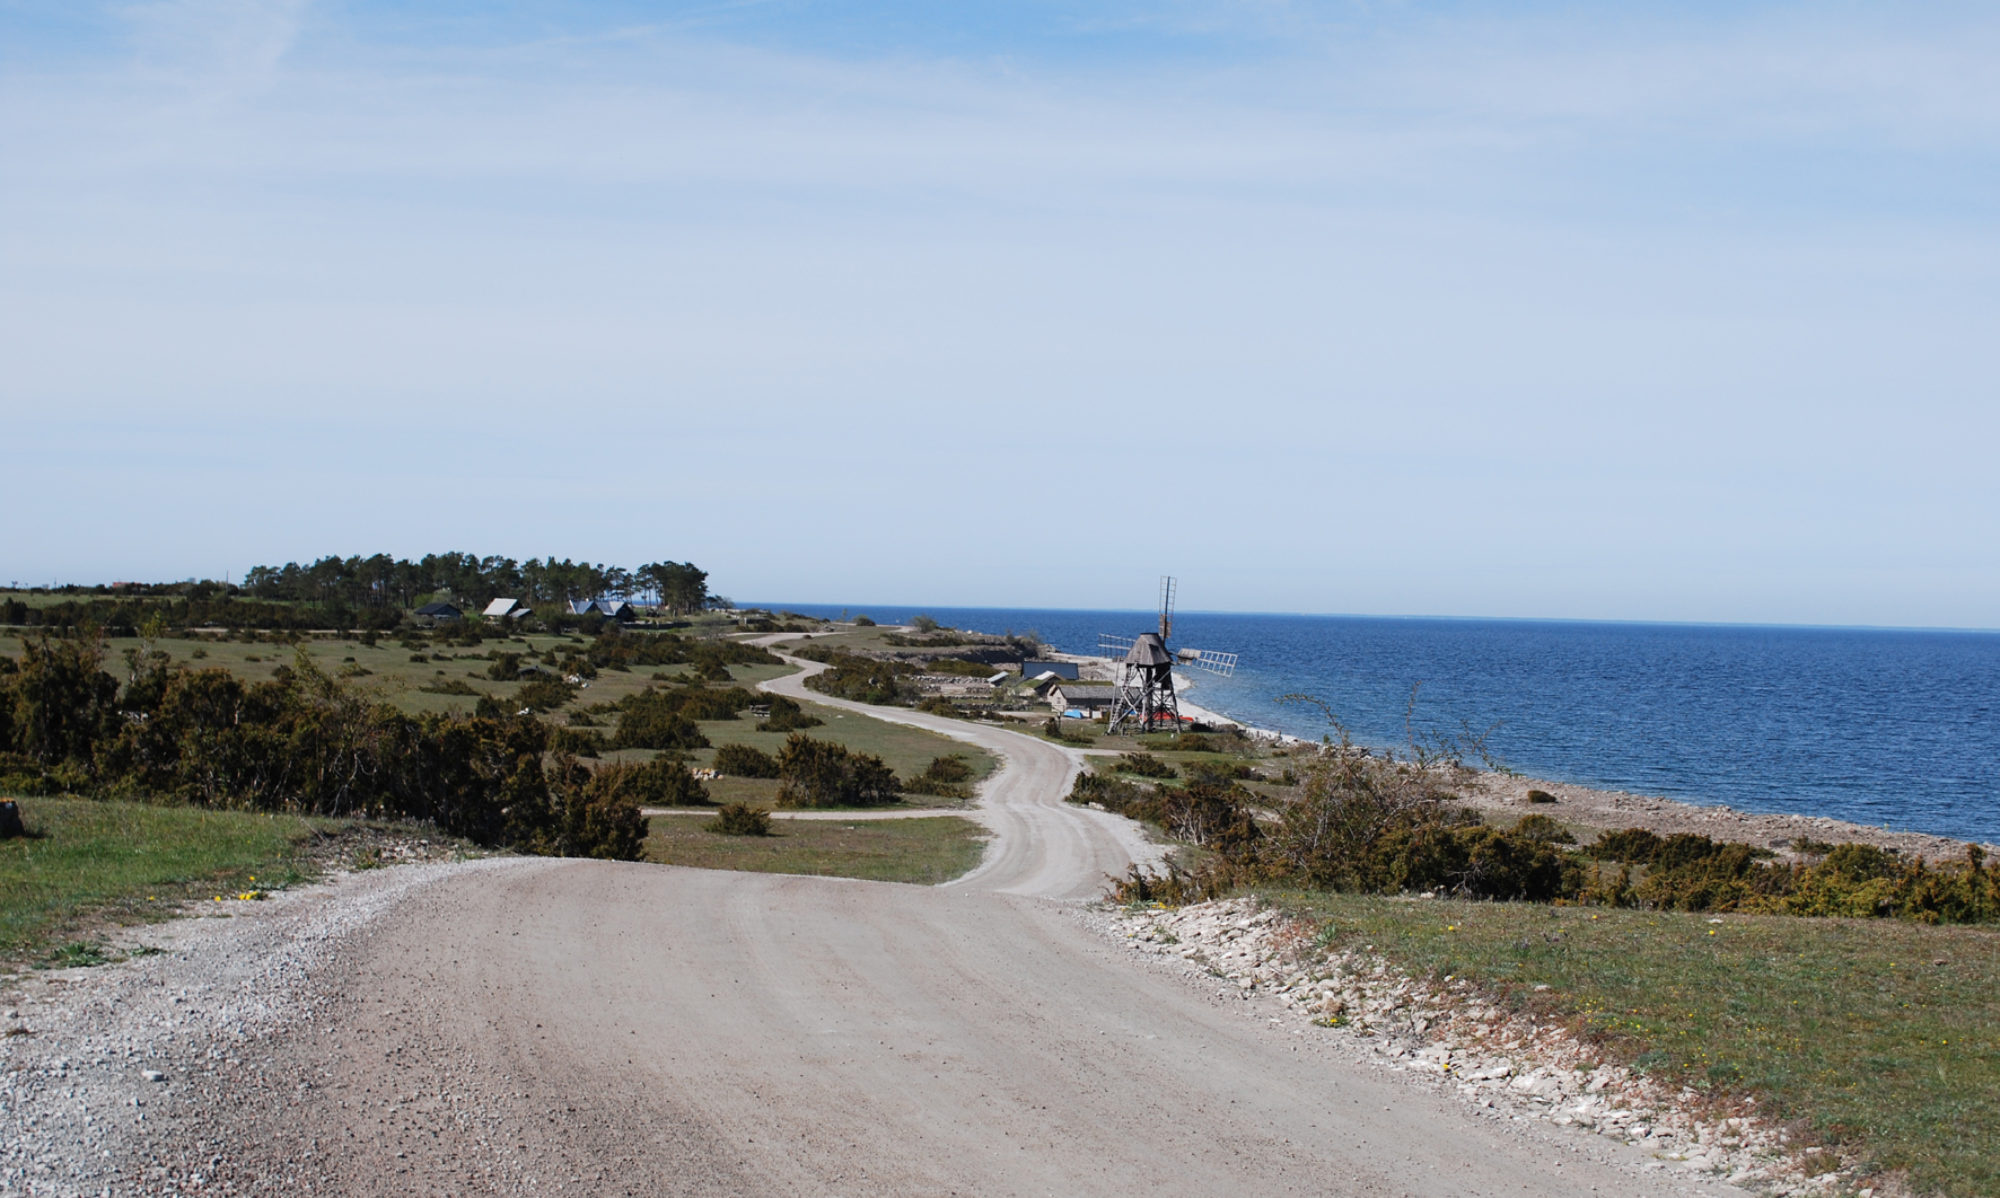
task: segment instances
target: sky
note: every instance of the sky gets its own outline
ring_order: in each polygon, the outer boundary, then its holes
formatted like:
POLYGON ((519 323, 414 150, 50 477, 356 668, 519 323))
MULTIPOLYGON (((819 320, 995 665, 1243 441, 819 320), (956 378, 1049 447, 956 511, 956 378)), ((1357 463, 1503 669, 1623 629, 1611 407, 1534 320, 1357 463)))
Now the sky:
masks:
POLYGON ((1107 0, 1101 3, 375 3, 359 0, 0 1, 0 583, 213 577, 326 554, 439 552, 700 563, 724 595, 791 602, 1145 608, 1169 572, 1187 609, 2000 628, 2000 11, 1988 5, 1107 0))

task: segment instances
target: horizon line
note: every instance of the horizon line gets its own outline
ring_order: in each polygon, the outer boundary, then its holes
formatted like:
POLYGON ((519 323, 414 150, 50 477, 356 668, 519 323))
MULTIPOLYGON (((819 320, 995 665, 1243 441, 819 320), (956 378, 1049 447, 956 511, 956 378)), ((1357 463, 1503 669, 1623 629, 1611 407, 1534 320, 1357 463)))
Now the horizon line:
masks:
MULTIPOLYGON (((1621 617, 1529 616, 1237 610, 1217 609, 1179 609, 1174 615, 1241 616, 1265 616, 1286 618, 1628 625, 1654 627, 1728 628, 1821 631, 1912 632, 1987 635, 2000 634, 2000 627, 1945 625, 1883 625, 1742 620, 1700 620, 1621 617)), ((928 608, 969 612, 1049 612, 1157 616, 1153 609, 1074 607, 1000 607, 980 605, 887 603, 872 605, 879 608, 907 608, 918 614, 926 614, 928 608)), ((839 607, 865 615, 867 604, 792 601, 790 606, 839 607)), ((788 605, 743 601, 738 608, 762 608, 775 611, 788 605)))

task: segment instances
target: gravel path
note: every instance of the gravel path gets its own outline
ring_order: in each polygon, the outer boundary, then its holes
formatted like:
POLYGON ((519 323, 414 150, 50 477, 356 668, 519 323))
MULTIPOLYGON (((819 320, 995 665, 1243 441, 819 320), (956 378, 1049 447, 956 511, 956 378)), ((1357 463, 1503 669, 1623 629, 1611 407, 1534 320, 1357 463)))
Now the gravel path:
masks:
POLYGON ((1732 1193, 1701 1180, 1647 1175, 1639 1151, 1595 1137, 1481 1117, 1239 997, 1133 960, 1084 899, 1149 845, 1131 824, 1060 803, 1077 759, 1036 738, 905 712, 895 717, 985 745, 1006 759, 972 811, 997 836, 984 865, 956 883, 936 888, 573 860, 505 859, 371 871, 262 903, 222 904, 234 918, 189 919, 142 934, 165 952, 112 967, 35 978, 4 999, 33 1034, 0 1040, 0 1194, 1133 1194, 1490 1195, 1732 1193))

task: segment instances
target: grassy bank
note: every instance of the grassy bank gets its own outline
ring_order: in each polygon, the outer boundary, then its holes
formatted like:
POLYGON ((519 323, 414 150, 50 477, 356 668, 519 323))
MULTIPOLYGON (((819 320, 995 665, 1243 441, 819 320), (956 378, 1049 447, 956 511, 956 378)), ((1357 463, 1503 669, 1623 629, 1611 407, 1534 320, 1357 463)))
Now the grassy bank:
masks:
POLYGON ((707 831, 704 816, 679 815, 651 817, 645 857, 654 862, 703 868, 849 877, 878 881, 935 884, 958 877, 978 865, 987 833, 971 821, 953 816, 842 823, 838 821, 777 819, 770 837, 727 836, 707 831))
POLYGON ((1273 903, 1330 924, 1329 941, 1365 944, 1409 971, 1467 977, 1602 1038, 1609 1050, 1647 1070, 1706 1090, 1754 1092, 1766 1114, 1798 1122, 1885 1170, 1905 1172, 1917 1191, 1964 1195, 2000 1193, 2000 1008, 2000 931, 1963 927, 1937 928, 1903 922, 1704 915, 1284 892, 1265 896, 1273 903))
POLYGON ((299 847, 315 833, 315 822, 304 818, 73 799, 40 798, 21 801, 29 837, 0 842, 0 962, 38 961, 103 922, 131 922, 161 918, 177 901, 289 884, 304 874, 299 847))

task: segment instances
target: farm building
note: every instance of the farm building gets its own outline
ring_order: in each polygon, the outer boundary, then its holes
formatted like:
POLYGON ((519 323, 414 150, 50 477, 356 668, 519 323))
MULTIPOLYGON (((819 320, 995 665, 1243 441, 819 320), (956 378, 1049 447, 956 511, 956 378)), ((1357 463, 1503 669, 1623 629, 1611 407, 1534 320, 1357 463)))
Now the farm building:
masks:
POLYGON ((1052 709, 1059 713, 1075 711, 1085 715, 1091 715, 1108 710, 1116 699, 1116 688, 1112 685, 1071 682, 1065 682, 1051 688, 1048 693, 1048 699, 1052 709))
POLYGON ((439 601, 426 604, 416 609, 415 616, 435 622, 455 621, 462 618, 462 611, 450 603, 439 601))
POLYGON ((510 598, 494 598, 481 613, 486 619, 521 619, 531 615, 531 610, 523 601, 510 598))
POLYGON ((1080 677, 1078 663, 1030 660, 1022 662, 1022 678, 1034 678, 1046 672, 1053 672, 1057 677, 1074 681, 1080 677))

